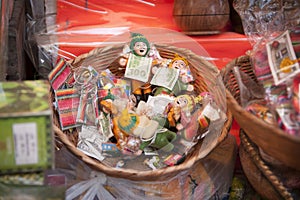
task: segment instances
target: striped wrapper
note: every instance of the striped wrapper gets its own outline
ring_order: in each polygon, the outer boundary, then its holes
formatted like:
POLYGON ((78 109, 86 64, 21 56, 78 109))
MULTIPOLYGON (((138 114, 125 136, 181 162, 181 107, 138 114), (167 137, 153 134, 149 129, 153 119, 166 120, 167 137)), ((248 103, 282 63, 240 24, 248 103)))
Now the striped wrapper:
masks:
POLYGON ((48 78, 50 82, 53 89, 56 90, 60 89, 61 87, 66 81, 71 74, 71 70, 70 66, 64 59, 60 59, 54 69, 49 73, 48 78))
POLYGON ((76 119, 77 114, 79 105, 80 95, 78 94, 76 89, 70 88, 72 89, 63 89, 57 90, 55 94, 56 98, 57 106, 60 120, 60 124, 63 131, 64 130, 75 127, 77 126, 76 119))

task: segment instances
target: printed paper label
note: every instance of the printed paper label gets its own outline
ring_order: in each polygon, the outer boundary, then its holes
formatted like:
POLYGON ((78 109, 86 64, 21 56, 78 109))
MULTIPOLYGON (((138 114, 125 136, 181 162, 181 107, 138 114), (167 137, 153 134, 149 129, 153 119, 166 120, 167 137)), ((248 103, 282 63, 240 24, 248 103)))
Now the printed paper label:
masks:
POLYGON ((290 36, 288 31, 287 31, 282 34, 273 40, 267 43, 266 45, 268 56, 268 61, 271 69, 275 84, 277 85, 283 82, 297 74, 300 71, 298 62, 293 62, 296 61, 296 57, 292 44, 290 36))
POLYGON ((126 67, 126 71, 125 72, 124 77, 132 79, 137 80, 144 82, 148 82, 148 79, 149 77, 152 64, 152 58, 137 56, 130 54, 128 61, 128 63, 126 67))
POLYGON ((159 68, 152 79, 150 83, 153 85, 161 86, 166 88, 170 90, 172 90, 178 79, 179 75, 179 70, 172 68, 164 67, 160 67, 162 68, 159 68))
POLYGON ((37 131, 37 127, 36 123, 20 123, 18 124, 13 124, 13 131, 14 141, 15 159, 16 165, 19 165, 34 164, 38 163, 38 144, 37 131))

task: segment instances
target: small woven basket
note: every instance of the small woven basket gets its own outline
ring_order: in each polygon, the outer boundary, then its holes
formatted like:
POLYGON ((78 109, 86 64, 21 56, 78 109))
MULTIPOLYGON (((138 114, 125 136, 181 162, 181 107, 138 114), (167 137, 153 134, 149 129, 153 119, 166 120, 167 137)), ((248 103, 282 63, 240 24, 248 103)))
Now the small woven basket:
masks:
MULTIPOLYGON (((230 112, 226 111, 227 118, 215 143, 209 144, 207 148, 204 151, 200 150, 202 142, 201 139, 194 147, 182 164, 177 165, 155 170, 140 171, 134 169, 116 168, 108 166, 103 163, 88 156, 83 153, 76 148, 78 134, 75 128, 72 132, 68 131, 61 131, 59 123, 59 117, 55 109, 53 112, 54 130, 57 136, 70 151, 86 163, 93 167, 94 169, 104 173, 109 176, 127 179, 137 181, 155 181, 166 180, 175 176, 181 172, 188 169, 194 165, 194 163, 205 155, 209 154, 217 145, 225 139, 228 134, 232 121, 232 117, 230 112)), ((215 66, 201 57, 193 53, 189 50, 165 45, 155 45, 162 58, 173 58, 174 54, 176 53, 188 59, 193 76, 195 80, 194 86, 195 90, 198 94, 204 91, 213 91, 215 99, 218 102, 222 101, 226 107, 226 103, 224 102, 225 96, 225 89, 221 79, 220 72, 215 66), (217 76, 220 79, 216 79, 217 76)), ((112 66, 113 61, 119 56, 124 44, 97 48, 86 54, 81 55, 75 59, 70 61, 73 70, 81 66, 86 66, 91 65, 98 71, 105 70, 109 66, 110 71, 117 76, 123 76, 117 66, 112 66)), ((54 101, 54 91, 51 91, 51 97, 54 101)))
POLYGON ((233 69, 235 66, 239 67, 239 70, 245 73, 254 81, 258 84, 258 81, 255 75, 250 56, 246 55, 243 55, 231 61, 222 70, 223 81, 226 88, 226 96, 228 109, 231 111, 234 118, 241 128, 240 133, 241 144, 240 145, 240 157, 244 172, 256 191, 264 197, 270 199, 293 199, 292 195, 289 192, 293 186, 289 186, 287 183, 293 179, 299 179, 300 162, 299 158, 300 148, 300 138, 295 136, 289 135, 282 130, 267 123, 252 114, 241 107, 240 91, 238 82, 234 74, 233 69), (288 171, 292 174, 289 178, 281 176, 288 171))

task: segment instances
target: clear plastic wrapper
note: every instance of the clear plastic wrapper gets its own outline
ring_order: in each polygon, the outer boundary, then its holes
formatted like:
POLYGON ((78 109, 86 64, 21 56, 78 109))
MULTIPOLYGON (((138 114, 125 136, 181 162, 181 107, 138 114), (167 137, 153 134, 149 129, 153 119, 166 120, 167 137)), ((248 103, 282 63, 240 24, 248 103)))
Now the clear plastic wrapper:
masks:
POLYGON ((235 9, 241 17, 245 34, 248 36, 250 42, 254 45, 258 43, 261 39, 266 38, 271 38, 286 30, 294 27, 299 24, 299 20, 300 6, 299 1, 295 0, 290 1, 284 0, 269 0, 265 1, 245 0, 240 1, 238 0, 232 2, 235 9))
MULTIPOLYGON (((114 0, 107 2, 87 1, 89 2, 69 0, 68 1, 60 0, 56 0, 56 6, 57 10, 52 9, 53 5, 47 1, 45 2, 44 9, 34 9, 28 20, 26 42, 26 50, 34 65, 42 78, 47 78, 47 75, 55 65, 57 57, 63 57, 69 60, 96 47, 110 45, 112 45, 104 41, 113 36, 121 34, 130 31, 133 27, 137 28, 148 27, 158 27, 174 29, 176 27, 172 22, 172 10, 173 2, 169 0, 149 1, 142 1, 136 0, 129 3, 125 0, 119 1, 114 0), (39 10, 45 10, 45 13, 40 13, 39 10)), ((37 1, 31 5, 36 8, 43 6, 37 1)))
POLYGON ((229 135, 227 139, 218 146, 209 156, 198 162, 192 168, 182 172, 173 177, 158 181, 134 181, 127 179, 112 177, 98 171, 95 171, 71 153, 64 147, 56 151, 56 171, 66 176, 66 183, 68 188, 66 192, 66 199, 90 199, 95 197, 109 199, 177 199, 192 198, 197 199, 226 198, 228 194, 231 183, 235 162, 237 147, 234 136, 229 135))
POLYGON ((204 140, 200 150, 204 156, 208 152, 207 148, 216 142, 226 118, 225 112, 226 106, 222 99, 223 95, 222 90, 224 86, 219 82, 218 74, 210 74, 204 66, 200 65, 195 69, 212 78, 210 79, 204 78, 200 84, 207 84, 209 89, 199 93, 194 89, 195 85, 194 72, 190 67, 197 65, 196 58, 179 56, 176 48, 180 49, 184 45, 189 53, 191 47, 201 52, 205 52, 198 44, 191 40, 179 33, 164 29, 147 28, 139 30, 146 34, 144 35, 139 32, 133 32, 117 36, 106 41, 109 43, 115 41, 122 42, 119 49, 113 50, 114 55, 107 54, 109 60, 107 65, 102 66, 93 60, 99 56, 93 52, 89 53, 91 57, 82 59, 78 58, 80 65, 75 68, 63 59, 59 61, 54 70, 49 74, 49 78, 56 95, 56 102, 60 117, 61 129, 77 128, 79 135, 77 148, 89 155, 110 166, 115 167, 132 168, 142 170, 157 169, 174 165, 181 162, 190 151, 200 140, 204 140), (174 52, 168 53, 169 58, 164 58, 156 48, 156 43, 159 47, 161 42, 171 46, 176 45, 174 52), (152 162, 157 159, 154 168, 152 162), (209 82, 214 81, 214 86, 209 82), (72 93, 72 97, 67 96, 72 93))
MULTIPOLYGON (((39 55, 35 66, 39 68, 43 67, 48 70, 47 75, 52 86, 55 101, 54 108, 59 113, 60 128, 70 136, 76 138, 70 142, 76 143, 76 150, 84 153, 112 169, 116 168, 123 172, 134 170, 138 172, 149 172, 153 170, 175 165, 180 165, 193 149, 195 144, 201 145, 198 151, 192 152, 197 154, 197 159, 206 157, 219 143, 222 130, 227 119, 226 113, 225 90, 219 71, 211 62, 207 61, 209 55, 203 47, 189 37, 172 30, 174 25, 168 17, 172 17, 170 7, 174 1, 163 0, 159 1, 134 1, 130 5, 125 1, 95 2, 80 2, 58 0, 58 6, 70 6, 69 12, 66 8, 64 13, 57 13, 57 24, 44 28, 39 25, 44 19, 31 21, 28 25, 28 43, 36 42, 39 50, 39 55), (175 62, 185 64, 185 68, 181 70, 173 66, 175 62), (158 93, 151 98, 148 94, 148 83, 151 87, 151 93, 158 93), (183 109, 175 104, 187 105, 183 109), (137 62, 142 70, 135 68, 137 62), (147 50, 140 50, 146 44, 147 50), (134 45, 139 42, 140 47, 134 45), (141 56, 137 53, 146 53, 141 56), (133 50, 139 47, 139 51, 133 50), (168 129, 169 123, 172 129, 168 129)), ((143 192, 152 195, 151 200, 161 192, 160 185, 149 183, 150 187, 143 185, 144 181, 137 182, 107 177, 104 173, 94 179, 89 172, 82 182, 74 188, 81 186, 79 193, 71 193, 76 197, 87 189, 86 198, 96 194, 101 198, 107 188, 112 188, 111 194, 118 195, 125 193, 123 199, 134 197, 139 198, 139 194, 131 191, 128 187, 135 191, 140 188, 148 188, 143 192), (120 190, 113 188, 113 185, 118 185, 120 190), (103 183, 109 183, 104 188, 103 183)), ((181 178, 175 177, 170 177, 163 181, 163 186, 168 187, 170 180, 175 180, 176 190, 181 191, 181 178)), ((198 197, 202 195, 208 191, 203 186, 198 197)), ((227 190, 226 184, 221 183, 223 188, 227 190)), ((205 166, 214 161, 208 160, 205 166)), ((204 170, 199 166, 199 173, 204 170)), ((208 187, 212 183, 204 184, 208 187)), ((208 196, 214 193, 209 191, 208 196)), ((229 146, 233 147, 232 142, 229 146)))
POLYGON ((299 35, 299 29, 300 17, 299 19, 300 6, 299 1, 281 1, 277 0, 263 1, 234 1, 234 7, 241 17, 245 33, 254 48, 249 52, 256 76, 259 81, 263 86, 265 90, 264 98, 267 102, 268 107, 275 118, 279 127, 291 134, 295 135, 299 135, 299 126, 295 116, 297 115, 292 105, 292 100, 291 96, 293 88, 292 83, 295 76, 300 72, 299 67, 299 60, 297 56, 299 35), (283 91, 286 91, 286 95, 283 95, 283 91))

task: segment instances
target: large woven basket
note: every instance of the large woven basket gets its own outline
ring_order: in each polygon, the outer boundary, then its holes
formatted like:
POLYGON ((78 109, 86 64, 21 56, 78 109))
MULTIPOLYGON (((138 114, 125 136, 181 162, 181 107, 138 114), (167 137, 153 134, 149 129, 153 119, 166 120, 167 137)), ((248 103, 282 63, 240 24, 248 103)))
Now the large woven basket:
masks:
MULTIPOLYGON (((166 180, 175 176, 179 173, 192 167, 194 163, 209 153, 221 142, 225 139, 231 126, 232 120, 231 112, 226 111, 227 119, 224 125, 220 131, 220 135, 214 143, 208 145, 208 146, 204 151, 200 151, 202 141, 199 141, 193 148, 191 152, 181 164, 160 169, 143 171, 131 169, 116 168, 108 166, 84 154, 76 148, 78 134, 75 129, 73 132, 67 131, 62 131, 59 125, 58 115, 54 109, 53 122, 54 130, 57 136, 70 150, 74 154, 86 163, 93 167, 93 168, 110 176, 129 179, 129 180, 142 181, 144 180, 149 181, 153 181, 166 180)), ((223 84, 219 85, 217 84, 222 83, 220 73, 214 65, 189 50, 165 45, 157 45, 156 47, 163 58, 172 58, 175 53, 185 57, 189 60, 191 70, 195 80, 194 86, 197 93, 204 91, 214 91, 215 100, 218 102, 225 100, 225 90, 223 84), (219 77, 220 81, 215 78, 219 77)), ((110 69, 115 75, 122 76, 117 67, 111 65, 112 61, 116 59, 122 51, 124 44, 97 48, 86 54, 82 55, 69 62, 74 70, 82 65, 86 66, 91 65, 98 71, 102 71, 109 65, 110 69)), ((51 90, 51 97, 54 101, 54 92, 51 90)))
POLYGON ((241 140, 239 151, 240 160, 245 174, 250 183, 253 187, 263 198, 275 200, 276 199, 285 199, 290 200, 299 198, 299 196, 296 197, 297 193, 296 191, 299 190, 300 171, 297 171, 286 167, 278 166, 274 166, 264 161, 260 153, 259 149, 249 138, 241 128, 240 133, 240 142, 241 140))
POLYGON ((257 192, 262 196, 268 199, 293 199, 293 196, 290 192, 294 189, 299 187, 299 183, 294 185, 295 182, 299 182, 300 162, 299 158, 300 148, 300 138, 289 135, 280 129, 269 124, 260 119, 249 112, 242 108, 241 103, 239 84, 234 75, 233 69, 236 65, 243 72, 247 74, 252 80, 258 83, 251 62, 250 56, 244 55, 233 60, 222 69, 223 78, 226 88, 226 96, 228 109, 232 112, 234 118, 240 126, 240 136, 241 142, 239 151, 241 163, 244 171, 248 179, 257 192))
POLYGON ((300 170, 300 161, 299 157, 300 153, 300 138, 286 133, 280 129, 271 125, 256 117, 242 108, 240 105, 240 95, 239 86, 237 81, 232 71, 234 66, 238 66, 240 70, 244 72, 255 81, 257 81, 251 62, 249 55, 245 55, 237 58, 230 62, 222 71, 225 85, 227 89, 226 93, 227 103, 228 108, 232 113, 235 119, 251 140, 262 149, 265 153, 281 162, 287 166, 291 167, 295 169, 300 170))

